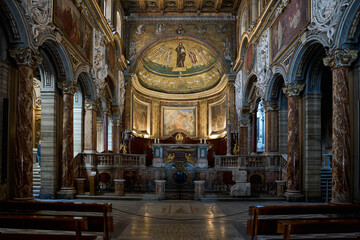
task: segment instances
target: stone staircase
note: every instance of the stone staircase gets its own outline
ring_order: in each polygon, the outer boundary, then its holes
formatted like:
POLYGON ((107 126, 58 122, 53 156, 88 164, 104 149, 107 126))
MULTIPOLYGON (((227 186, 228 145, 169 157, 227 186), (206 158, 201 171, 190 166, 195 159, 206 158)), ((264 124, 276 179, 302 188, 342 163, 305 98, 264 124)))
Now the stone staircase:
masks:
POLYGON ((33 165, 33 194, 35 198, 39 198, 40 194, 41 182, 41 170, 40 166, 36 163, 34 164, 33 165))

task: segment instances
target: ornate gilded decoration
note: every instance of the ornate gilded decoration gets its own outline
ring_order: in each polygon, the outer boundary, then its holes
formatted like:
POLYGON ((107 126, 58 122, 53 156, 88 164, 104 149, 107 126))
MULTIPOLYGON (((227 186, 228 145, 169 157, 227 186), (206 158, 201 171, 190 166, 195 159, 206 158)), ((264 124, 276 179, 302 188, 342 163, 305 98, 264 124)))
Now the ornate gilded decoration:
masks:
POLYGON ((240 147, 239 144, 238 146, 236 142, 233 149, 233 155, 238 155, 240 151, 240 147))
POLYGON ((166 165, 174 161, 175 159, 175 153, 171 153, 170 155, 169 153, 167 160, 165 164, 166 165))
POLYGON ((356 60, 358 56, 358 50, 356 49, 334 49, 329 55, 322 59, 325 66, 328 66, 332 68, 340 67, 345 66, 349 66, 353 63, 352 62, 356 60))
POLYGON ((268 111, 277 110, 278 109, 278 105, 277 101, 263 101, 263 106, 266 111, 268 111))
POLYGON ((182 143, 184 139, 182 134, 180 133, 178 133, 175 137, 176 142, 178 143, 182 143))
POLYGON ((185 153, 185 157, 186 161, 194 165, 195 165, 195 163, 192 158, 192 156, 189 152, 189 154, 185 153))
POLYGON ((119 147, 119 152, 121 152, 123 154, 127 154, 127 147, 125 143, 124 142, 123 140, 119 147))
POLYGON ((59 88, 64 92, 62 93, 71 94, 75 94, 77 92, 78 88, 77 84, 76 82, 68 81, 64 81, 62 82, 58 82, 58 88, 59 88))
POLYGON ((13 48, 15 49, 10 49, 9 52, 10 56, 15 59, 18 65, 25 65, 29 67, 31 67, 33 64, 33 53, 31 49, 29 48, 13 48))

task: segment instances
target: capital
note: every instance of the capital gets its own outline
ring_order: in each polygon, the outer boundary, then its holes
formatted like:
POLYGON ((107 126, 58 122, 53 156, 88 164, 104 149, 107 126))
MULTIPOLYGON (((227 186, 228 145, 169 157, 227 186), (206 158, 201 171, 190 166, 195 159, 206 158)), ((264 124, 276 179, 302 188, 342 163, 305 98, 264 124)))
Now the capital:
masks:
POLYGON ((12 58, 14 58, 18 65, 24 65, 30 67, 33 65, 33 51, 29 48, 14 48, 9 50, 9 53, 12 58))
POLYGON ((263 106, 266 111, 270 111, 277 110, 278 108, 278 103, 275 101, 263 101, 263 106))
POLYGON ((99 104, 99 101, 95 100, 90 100, 86 99, 85 102, 85 109, 88 110, 93 109, 91 110, 96 110, 99 104))
POLYGON ((116 120, 112 120, 112 125, 117 127, 121 127, 122 123, 121 125, 121 120, 117 119, 116 120))
POLYGON ((323 62, 325 66, 328 66, 332 68, 341 67, 351 66, 352 62, 356 60, 358 56, 358 50, 356 49, 334 49, 329 55, 323 58, 323 62))
POLYGON ((248 127, 249 125, 249 120, 240 120, 239 122, 239 126, 242 127, 248 127))
POLYGON ((58 88, 59 88, 64 92, 62 93, 71 94, 75 94, 77 92, 78 88, 77 83, 72 81, 65 81, 61 82, 58 82, 58 88))
POLYGON ((117 105, 112 105, 111 108, 112 111, 114 116, 118 116, 120 111, 119 106, 117 105))
POLYGON ((282 88, 284 93, 289 97, 290 96, 299 96, 300 92, 304 89, 305 85, 306 84, 300 84, 290 83, 285 86, 287 87, 282 88))

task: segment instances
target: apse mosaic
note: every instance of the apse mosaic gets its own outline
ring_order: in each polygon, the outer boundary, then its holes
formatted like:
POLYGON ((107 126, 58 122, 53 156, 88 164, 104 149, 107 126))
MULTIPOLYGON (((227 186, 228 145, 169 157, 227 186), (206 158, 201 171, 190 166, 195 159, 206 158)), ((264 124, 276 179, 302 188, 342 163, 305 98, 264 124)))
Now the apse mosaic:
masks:
POLYGON ((141 84, 145 87, 153 90, 170 93, 188 93, 204 91, 213 87, 218 83, 225 71, 221 59, 215 51, 208 45, 196 39, 188 37, 170 37, 158 41, 154 44, 146 49, 141 56, 136 72, 141 84))

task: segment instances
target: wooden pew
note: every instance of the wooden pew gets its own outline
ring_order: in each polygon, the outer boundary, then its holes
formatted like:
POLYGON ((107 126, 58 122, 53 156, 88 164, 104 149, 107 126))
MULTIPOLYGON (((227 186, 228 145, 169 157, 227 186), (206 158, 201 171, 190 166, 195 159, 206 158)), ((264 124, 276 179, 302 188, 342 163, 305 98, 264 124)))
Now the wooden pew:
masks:
POLYGON ((92 232, 103 232, 103 239, 108 240, 110 239, 110 233, 114 231, 113 221, 113 217, 111 216, 112 208, 112 204, 106 203, 89 203, 67 202, 56 202, 34 201, 22 201, 9 200, 5 201, 0 201, 0 213, 5 212, 9 214, 20 214, 43 215, 43 216, 50 215, 73 216, 85 216, 87 219, 88 228, 85 230, 92 232), (51 213, 42 212, 45 211, 55 211, 51 213), (100 213, 97 215, 91 214, 92 213, 100 213), (101 214, 103 216, 98 216, 101 214))
MULTIPOLYGON (((23 229, 52 230, 71 231, 75 231, 75 235, 64 234, 58 235, 58 239, 63 239, 88 240, 92 240, 96 239, 96 236, 87 236, 85 237, 81 235, 83 230, 87 230, 88 226, 86 217, 75 217, 53 216, 44 216, 22 215, 12 215, 0 214, 0 227, 2 228, 23 229)), ((23 239, 37 239, 43 237, 43 239, 53 239, 49 237, 52 235, 42 234, 27 234, 22 234, 23 239)), ((15 234, 6 234, 0 233, 0 239, 10 239, 11 235, 15 236, 15 234)))
POLYGON ((289 240, 292 234, 300 234, 323 233, 343 233, 360 232, 360 219, 323 219, 319 220, 309 219, 304 220, 282 220, 278 221, 277 228, 277 233, 283 233, 283 240, 289 240))
MULTIPOLYGON (((316 214, 324 214, 323 218, 328 218, 330 213, 336 217, 334 218, 343 218, 360 217, 360 204, 351 204, 347 205, 307 205, 273 206, 249 206, 249 216, 252 218, 248 220, 247 229, 247 235, 252 237, 250 238, 256 240, 258 235, 267 235, 276 234, 277 222, 280 220, 287 220, 279 217, 282 215, 294 215, 294 219, 298 219, 298 215, 309 214, 313 215, 316 214), (270 216, 269 218, 261 219, 260 216, 270 216), (277 218, 273 216, 278 215, 277 218)), ((320 217, 316 217, 317 219, 320 217)))

